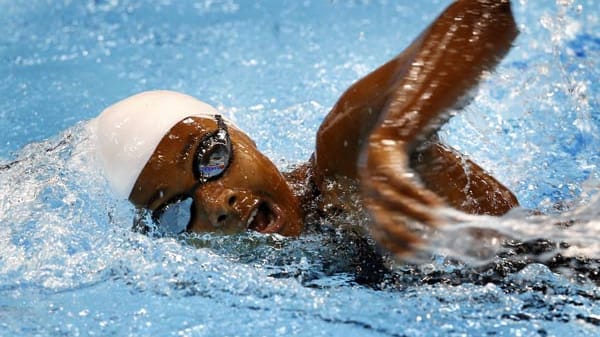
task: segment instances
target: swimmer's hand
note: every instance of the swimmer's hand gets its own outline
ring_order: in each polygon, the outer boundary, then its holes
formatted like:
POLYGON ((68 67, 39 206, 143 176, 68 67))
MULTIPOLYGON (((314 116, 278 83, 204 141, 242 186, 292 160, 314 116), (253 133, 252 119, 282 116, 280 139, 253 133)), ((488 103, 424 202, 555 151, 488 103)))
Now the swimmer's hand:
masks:
POLYGON ((384 106, 384 111, 377 126, 372 131, 363 149, 359 166, 359 173, 364 201, 373 218, 372 233, 381 245, 399 255, 414 249, 423 236, 419 231, 439 225, 443 222, 435 211, 446 204, 442 198, 424 187, 419 178, 409 166, 409 159, 424 141, 428 140, 447 120, 451 109, 458 109, 466 103, 469 93, 477 84, 483 73, 491 70, 508 51, 517 32, 508 0, 459 0, 446 9, 406 50, 404 64, 397 76, 402 76, 394 84, 394 89, 384 106))
POLYGON ((370 137, 369 147, 364 168, 361 175, 361 183, 363 191, 363 199, 373 218, 371 233, 381 246, 395 254, 400 255, 413 251, 421 240, 422 235, 416 234, 428 229, 417 225, 436 226, 442 224, 433 211, 444 205, 444 201, 437 195, 431 191, 424 188, 412 170, 408 169, 408 152, 406 143, 389 138, 382 138, 380 134, 375 134, 370 137))

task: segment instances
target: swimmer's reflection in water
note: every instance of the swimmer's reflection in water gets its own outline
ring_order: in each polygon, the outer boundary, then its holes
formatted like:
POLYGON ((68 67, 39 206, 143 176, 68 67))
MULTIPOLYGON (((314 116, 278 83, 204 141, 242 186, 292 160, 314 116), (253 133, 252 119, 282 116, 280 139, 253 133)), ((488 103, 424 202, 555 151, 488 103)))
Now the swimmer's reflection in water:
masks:
POLYGON ((271 161, 259 151, 249 136, 217 112, 214 108, 187 95, 168 91, 154 91, 137 94, 108 107, 98 118, 98 146, 108 179, 119 194, 127 197, 138 209, 150 212, 157 227, 173 226, 175 231, 235 233, 248 230, 292 236, 301 235, 307 218, 317 216, 330 217, 335 214, 367 211, 369 219, 368 229, 379 244, 390 252, 401 255, 414 250, 421 240, 420 231, 442 225, 444 221, 436 210, 449 206, 473 214, 502 215, 519 203, 509 190, 480 167, 437 139, 435 133, 448 118, 449 110, 459 108, 484 73, 491 70, 508 51, 517 32, 508 0, 460 0, 453 3, 400 54, 354 84, 340 97, 318 130, 314 153, 308 162, 287 173, 281 173, 271 161))

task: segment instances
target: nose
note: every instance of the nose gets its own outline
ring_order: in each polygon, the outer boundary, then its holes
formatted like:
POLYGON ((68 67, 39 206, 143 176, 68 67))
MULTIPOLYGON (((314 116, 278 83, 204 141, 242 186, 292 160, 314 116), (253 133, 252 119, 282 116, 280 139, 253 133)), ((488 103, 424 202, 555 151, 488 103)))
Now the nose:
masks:
POLYGON ((228 226, 240 224, 240 220, 241 214, 238 206, 243 193, 229 188, 223 188, 218 191, 213 191, 213 193, 202 193, 202 191, 197 191, 196 200, 200 200, 204 211, 211 225, 218 229, 226 230, 228 226))

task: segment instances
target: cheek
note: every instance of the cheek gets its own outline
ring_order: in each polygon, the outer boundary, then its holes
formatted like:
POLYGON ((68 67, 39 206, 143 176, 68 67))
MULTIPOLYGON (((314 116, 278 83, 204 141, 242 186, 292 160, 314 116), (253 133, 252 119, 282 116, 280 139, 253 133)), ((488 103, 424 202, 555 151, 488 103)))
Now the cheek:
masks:
POLYGON ((229 184, 238 188, 250 190, 260 195, 266 196, 271 198, 289 194, 289 189, 285 180, 278 169, 269 159, 254 148, 250 148, 246 146, 239 146, 234 153, 233 160, 229 169, 231 170, 227 178, 229 184))
POLYGON ((194 209, 189 230, 196 232, 202 232, 213 231, 214 229, 209 220, 208 217, 203 208, 194 205, 195 209, 194 209))
POLYGON ((272 182, 277 177, 273 172, 277 170, 271 163, 266 161, 266 158, 262 158, 262 156, 256 155, 253 156, 242 154, 235 159, 230 168, 231 172, 231 178, 242 187, 251 188, 262 188, 272 182))
POLYGON ((196 232, 200 233, 207 232, 211 232, 215 230, 215 229, 210 223, 210 222, 206 216, 207 215, 196 215, 199 213, 196 213, 188 230, 192 232, 196 232))
POLYGON ((248 176, 247 180, 249 185, 251 185, 253 189, 269 194, 269 196, 278 196, 286 191, 286 183, 282 176, 276 168, 270 165, 264 165, 254 171, 252 175, 248 176))

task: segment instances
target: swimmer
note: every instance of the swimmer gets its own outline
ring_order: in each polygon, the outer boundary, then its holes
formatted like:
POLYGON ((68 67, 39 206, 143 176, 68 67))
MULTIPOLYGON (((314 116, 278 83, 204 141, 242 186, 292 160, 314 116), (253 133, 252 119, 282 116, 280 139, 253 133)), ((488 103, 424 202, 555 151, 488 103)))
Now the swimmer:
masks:
POLYGON ((480 167, 437 139, 436 132, 447 120, 451 109, 460 109, 483 74, 491 70, 508 51, 518 32, 513 19, 509 0, 458 0, 452 4, 400 54, 349 87, 333 107, 318 130, 314 153, 308 162, 284 174, 258 149, 250 137, 211 106, 187 95, 170 91, 148 91, 127 98, 107 108, 97 119, 99 153, 107 178, 117 194, 128 199, 140 212, 148 212, 157 227, 180 227, 176 231, 237 233, 248 230, 292 236, 300 235, 309 216, 330 217, 341 212, 352 214, 366 210, 370 216, 368 229, 379 244, 394 254, 401 255, 414 250, 422 240, 419 231, 441 225, 444 221, 438 210, 449 207, 473 214, 502 215, 519 204, 509 190, 480 167))

